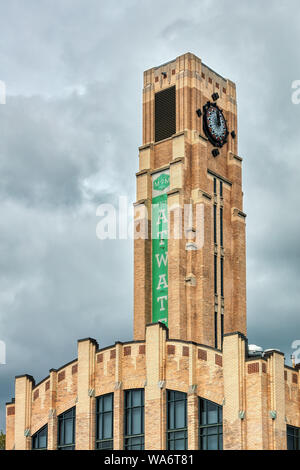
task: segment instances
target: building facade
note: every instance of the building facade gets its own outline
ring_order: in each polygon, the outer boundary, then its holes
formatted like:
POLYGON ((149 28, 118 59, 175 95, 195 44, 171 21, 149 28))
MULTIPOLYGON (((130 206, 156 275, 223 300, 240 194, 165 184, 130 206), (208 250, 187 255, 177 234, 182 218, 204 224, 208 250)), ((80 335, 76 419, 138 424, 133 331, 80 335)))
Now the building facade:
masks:
POLYGON ((148 450, 179 449, 300 449, 300 414, 299 367, 286 366, 283 353, 274 349, 263 352, 249 350, 246 335, 246 269, 245 214, 243 210, 242 159, 238 154, 236 89, 234 84, 212 70, 193 54, 187 53, 169 62, 144 72, 143 105, 143 143, 139 150, 139 170, 136 174, 137 195, 135 204, 134 245, 134 341, 127 343, 118 342, 108 348, 99 348, 96 340, 89 338, 78 341, 78 358, 57 370, 51 369, 49 375, 37 385, 29 375, 15 377, 15 397, 6 407, 7 420, 6 449, 144 449, 148 450))

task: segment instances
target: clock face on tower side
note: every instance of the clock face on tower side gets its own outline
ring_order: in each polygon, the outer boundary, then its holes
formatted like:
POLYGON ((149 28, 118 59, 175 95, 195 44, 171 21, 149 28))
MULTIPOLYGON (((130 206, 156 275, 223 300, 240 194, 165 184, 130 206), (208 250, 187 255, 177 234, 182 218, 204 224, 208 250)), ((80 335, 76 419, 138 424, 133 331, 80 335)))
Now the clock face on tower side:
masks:
POLYGON ((215 103, 208 102, 204 107, 203 125, 203 129, 207 137, 212 144, 217 147, 222 147, 226 143, 228 134, 227 124, 222 111, 215 103))

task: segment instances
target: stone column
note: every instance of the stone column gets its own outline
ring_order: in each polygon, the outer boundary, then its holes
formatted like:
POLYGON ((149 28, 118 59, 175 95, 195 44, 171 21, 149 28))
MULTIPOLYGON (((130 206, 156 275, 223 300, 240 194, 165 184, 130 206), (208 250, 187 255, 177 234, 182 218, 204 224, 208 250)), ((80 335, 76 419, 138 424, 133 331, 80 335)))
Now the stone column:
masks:
POLYGON ((32 393, 32 389, 35 384, 34 378, 28 375, 21 376, 17 376, 15 379, 15 450, 31 450, 31 409, 32 393))
POLYGON ((124 392, 122 388, 122 354, 123 348, 121 343, 116 343, 116 355, 115 378, 114 403, 114 450, 123 450, 124 446, 124 392))
POLYGON ((162 450, 166 449, 166 403, 165 380, 165 354, 167 329, 163 324, 157 323, 148 326, 146 330, 146 375, 145 398, 145 450, 162 450))
POLYGON ((223 408, 223 444, 224 450, 241 450, 245 449, 245 423, 243 413, 245 410, 245 393, 244 380, 245 354, 246 338, 240 333, 233 333, 224 335, 223 348, 223 363, 224 385, 224 396, 225 400, 223 408))
POLYGON ((77 394, 78 400, 76 406, 76 450, 91 450, 95 448, 95 419, 94 415, 95 401, 94 378, 95 374, 95 357, 98 344, 96 340, 89 338, 78 341, 78 373, 77 394))
POLYGON ((269 401, 270 405, 269 416, 269 420, 271 431, 271 436, 270 449, 275 450, 286 450, 287 444, 285 413, 285 392, 284 369, 284 354, 277 351, 272 351, 268 359, 268 364, 270 385, 269 388, 270 392, 269 401))
POLYGON ((50 371, 49 389, 50 387, 50 405, 48 417, 48 450, 57 450, 57 417, 56 410, 57 388, 57 372, 55 369, 51 369, 50 371))

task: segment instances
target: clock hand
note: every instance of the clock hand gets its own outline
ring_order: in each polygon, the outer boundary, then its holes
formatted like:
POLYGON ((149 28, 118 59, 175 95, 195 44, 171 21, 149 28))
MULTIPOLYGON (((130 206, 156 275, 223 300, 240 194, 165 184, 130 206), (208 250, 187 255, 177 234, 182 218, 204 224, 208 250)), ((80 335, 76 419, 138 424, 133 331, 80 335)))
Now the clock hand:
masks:
POLYGON ((220 114, 221 113, 217 112, 217 124, 219 127, 221 122, 220 121, 220 114))

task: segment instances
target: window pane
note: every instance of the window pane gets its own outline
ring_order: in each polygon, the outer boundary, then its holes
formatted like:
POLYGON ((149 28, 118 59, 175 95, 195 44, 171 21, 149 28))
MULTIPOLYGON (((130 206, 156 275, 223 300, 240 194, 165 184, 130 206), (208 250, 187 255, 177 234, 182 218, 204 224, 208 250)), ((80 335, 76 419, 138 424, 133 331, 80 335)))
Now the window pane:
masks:
POLYGON ((221 433, 219 436, 219 450, 223 450, 223 436, 221 433))
POLYGON ((47 446, 47 431, 45 428, 39 435, 39 448, 46 448, 47 446))
POLYGON ((207 403, 208 417, 208 424, 213 424, 218 423, 218 410, 216 405, 210 402, 207 403))
POLYGON ((176 440, 175 443, 175 449, 173 450, 185 450, 185 440, 183 439, 179 439, 181 440, 176 440))
POLYGON ((132 406, 141 406, 141 392, 139 391, 134 391, 132 394, 132 406))
POLYGON ((108 396, 103 397, 103 411, 112 411, 112 395, 108 395, 108 396))
POLYGON ((207 438, 205 437, 201 437, 200 440, 200 447, 199 445, 200 450, 207 450, 207 438))
POLYGON ((68 411, 63 414, 63 418, 66 419, 72 418, 73 416, 73 410, 70 410, 68 411))
POLYGON ((177 402, 176 401, 175 416, 175 427, 176 429, 180 428, 184 428, 186 424, 185 423, 185 402, 181 401, 177 402))
POLYGON ((104 423, 103 434, 104 432, 103 438, 106 439, 111 438, 112 436, 112 413, 110 412, 108 413, 106 413, 103 417, 104 423))
POLYGON ((64 423, 62 419, 59 422, 59 440, 58 444, 61 445, 64 443, 64 423))
POLYGON ((294 450, 294 438, 292 436, 288 435, 287 438, 287 449, 290 450, 294 450))
POLYGON ((132 411, 132 430, 131 434, 135 435, 136 434, 140 434, 142 433, 141 422, 141 408, 133 408, 132 411))
POLYGON ((218 450, 218 436, 216 435, 212 435, 214 436, 209 436, 207 437, 207 441, 208 445, 207 446, 208 450, 218 450))
POLYGON ((65 420, 65 435, 64 444, 69 444, 73 443, 73 420, 69 419, 67 420, 65 420))

